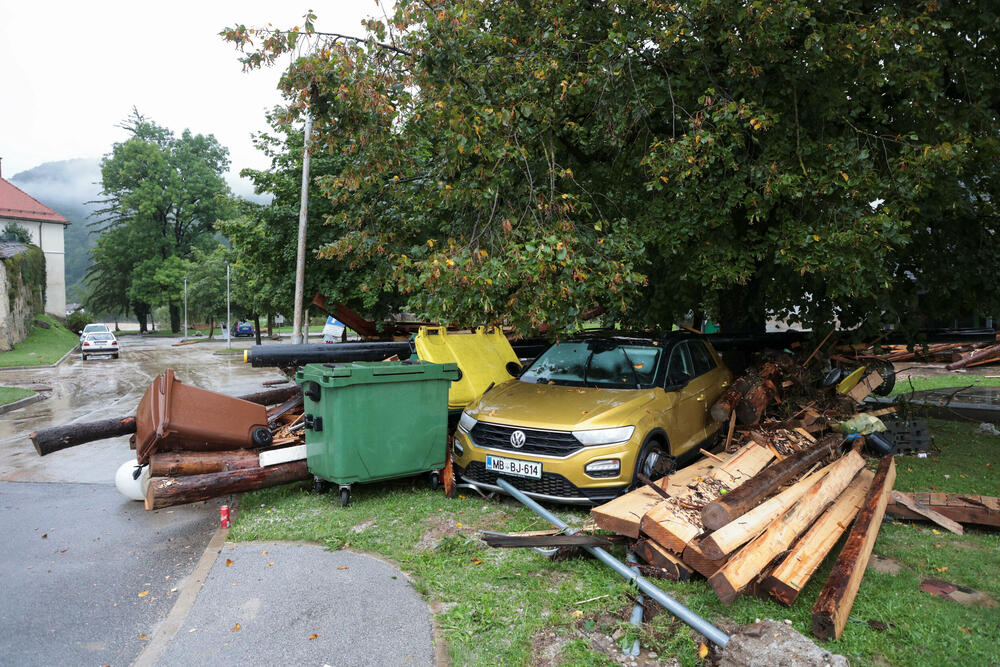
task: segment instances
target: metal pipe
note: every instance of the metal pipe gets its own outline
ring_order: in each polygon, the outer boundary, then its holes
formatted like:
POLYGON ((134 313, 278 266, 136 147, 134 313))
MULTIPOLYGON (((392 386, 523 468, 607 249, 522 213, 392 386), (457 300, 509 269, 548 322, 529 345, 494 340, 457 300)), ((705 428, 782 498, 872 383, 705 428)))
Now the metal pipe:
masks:
MULTIPOLYGON (((599 547, 585 546, 584 548, 596 558, 613 569, 626 579, 634 582, 641 591, 645 593, 682 621, 720 647, 725 647, 729 640, 729 636, 673 598, 662 590, 599 547)), ((568 534, 573 534, 577 532, 549 511, 514 487, 504 479, 497 478, 497 483, 502 489, 540 516, 568 534)))
POLYGON ((385 341, 383 342, 286 345, 282 344, 250 347, 245 354, 245 360, 254 367, 291 366, 299 366, 309 363, 347 363, 355 361, 381 361, 395 355, 405 358, 410 356, 414 349, 410 341, 385 341))
MULTIPOLYGON (((630 619, 630 624, 638 628, 642 627, 644 606, 643 605, 644 599, 641 593, 637 595, 635 606, 634 605, 630 619)), ((640 645, 639 640, 637 637, 629 649, 622 649, 623 654, 627 655, 636 656, 640 655, 640 645)), ((634 561, 634 553, 630 550, 626 552, 626 562, 634 561)), ((630 568, 636 575, 640 574, 638 567, 633 566, 630 568)))

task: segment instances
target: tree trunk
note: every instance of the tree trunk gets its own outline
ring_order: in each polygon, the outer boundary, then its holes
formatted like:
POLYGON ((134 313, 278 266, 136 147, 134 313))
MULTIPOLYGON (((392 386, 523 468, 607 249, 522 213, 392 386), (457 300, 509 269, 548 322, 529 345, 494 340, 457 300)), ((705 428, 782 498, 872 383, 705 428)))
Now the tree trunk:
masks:
POLYGON ((170 328, 171 332, 176 334, 180 333, 181 325, 181 318, 180 307, 176 304, 170 302, 169 307, 170 328))
POLYGON ((210 329, 208 337, 211 341, 214 335, 214 317, 210 315, 209 322, 209 327, 210 329))
MULTIPOLYGON (((254 314, 253 318, 254 320, 256 345, 262 345, 261 334, 260 318, 259 314, 254 314)), ((270 334, 270 318, 268 318, 268 322, 269 336, 270 334)))
POLYGON ((134 312, 138 321, 140 334, 147 333, 147 324, 146 320, 148 311, 148 305, 137 301, 132 304, 134 312))
MULTIPOLYGON (((273 336, 274 317, 273 314, 267 314, 267 333, 269 337, 273 336)), ((259 339, 257 344, 260 344, 259 339)))
POLYGON ((253 450, 233 450, 231 451, 201 452, 185 451, 155 453, 150 456, 150 477, 181 477, 260 467, 258 452, 253 450))
POLYGON ((136 421, 134 415, 122 418, 115 418, 94 422, 79 424, 74 424, 46 429, 31 433, 29 437, 37 452, 41 456, 91 441, 116 437, 136 433, 136 421))
POLYGON ((201 501, 226 495, 270 487, 311 478, 306 461, 302 460, 263 468, 243 469, 183 477, 169 477, 151 478, 145 501, 145 509, 150 510, 201 501))

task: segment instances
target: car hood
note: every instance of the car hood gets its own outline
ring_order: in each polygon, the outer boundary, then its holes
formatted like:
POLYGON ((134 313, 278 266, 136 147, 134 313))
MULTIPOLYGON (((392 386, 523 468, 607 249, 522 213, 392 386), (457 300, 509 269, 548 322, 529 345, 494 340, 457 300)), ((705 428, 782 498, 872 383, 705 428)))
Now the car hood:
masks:
MULTIPOLYGON (((465 411, 480 421, 530 428, 557 430, 580 430, 634 425, 643 416, 640 412, 644 406, 663 394, 663 389, 610 389, 526 383, 514 380, 497 387, 487 393, 475 404, 465 411)), ((673 401, 672 395, 668 395, 668 400, 673 401)))

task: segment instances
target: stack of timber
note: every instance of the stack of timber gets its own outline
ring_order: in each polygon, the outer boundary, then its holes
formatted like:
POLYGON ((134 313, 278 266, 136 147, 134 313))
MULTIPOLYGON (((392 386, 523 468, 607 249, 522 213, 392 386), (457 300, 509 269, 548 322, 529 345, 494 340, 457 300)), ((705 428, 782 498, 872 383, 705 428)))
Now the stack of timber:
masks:
POLYGON ((791 452, 779 454, 770 439, 788 439, 787 430, 759 429, 734 454, 712 455, 663 479, 656 480, 591 511, 596 526, 632 539, 632 551, 649 565, 642 570, 646 574, 681 580, 702 575, 725 605, 746 594, 772 599, 790 606, 846 532, 849 536, 825 591, 830 591, 816 604, 813 615, 819 636, 838 637, 856 594, 892 490, 895 474, 892 457, 883 458, 876 473, 866 467, 863 456, 851 448, 843 455, 844 437, 832 434, 812 441, 802 435, 791 452))

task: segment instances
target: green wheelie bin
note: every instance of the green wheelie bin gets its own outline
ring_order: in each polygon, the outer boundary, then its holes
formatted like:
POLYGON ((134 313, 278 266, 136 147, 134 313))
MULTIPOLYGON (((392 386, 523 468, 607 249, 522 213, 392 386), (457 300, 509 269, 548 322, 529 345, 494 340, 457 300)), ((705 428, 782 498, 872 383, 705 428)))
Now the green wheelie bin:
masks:
POLYGON ((430 473, 433 487, 438 483, 438 471, 445 466, 447 442, 448 396, 450 384, 461 376, 455 363, 437 364, 407 359, 402 361, 307 364, 296 373, 296 381, 302 386, 304 405, 304 425, 308 469, 314 476, 319 491, 328 483, 338 484, 342 506, 349 502, 351 484, 430 473))

